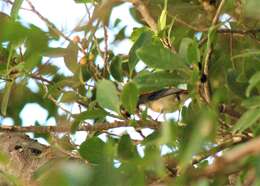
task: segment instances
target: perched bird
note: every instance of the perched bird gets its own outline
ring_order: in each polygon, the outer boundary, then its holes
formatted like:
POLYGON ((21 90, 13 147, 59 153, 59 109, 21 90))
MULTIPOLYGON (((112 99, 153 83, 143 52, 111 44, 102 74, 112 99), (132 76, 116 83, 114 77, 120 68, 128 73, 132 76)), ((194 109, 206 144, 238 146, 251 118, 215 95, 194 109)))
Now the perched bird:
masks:
POLYGON ((152 110, 156 112, 162 112, 166 113, 173 112, 179 109, 181 105, 185 104, 184 103, 188 98, 188 91, 186 90, 174 88, 167 88, 169 89, 165 89, 150 93, 141 95, 139 99, 138 105, 139 104, 147 104, 148 107, 152 110))

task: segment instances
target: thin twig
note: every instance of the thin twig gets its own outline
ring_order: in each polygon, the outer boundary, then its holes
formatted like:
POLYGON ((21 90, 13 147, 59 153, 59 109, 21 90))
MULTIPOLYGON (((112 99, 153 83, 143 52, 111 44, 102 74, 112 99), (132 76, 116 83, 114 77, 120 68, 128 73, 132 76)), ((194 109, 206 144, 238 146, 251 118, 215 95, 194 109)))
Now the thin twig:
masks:
POLYGON ((244 139, 241 137, 235 137, 237 136, 234 137, 223 142, 215 147, 211 148, 210 150, 203 152, 200 153, 193 157, 192 162, 192 164, 196 164, 203 160, 204 160, 209 157, 219 152, 224 150, 224 149, 232 147, 232 146, 242 142, 244 139))
POLYGON ((129 0, 136 8, 142 16, 144 20, 149 26, 152 30, 152 31, 156 32, 157 30, 157 26, 156 22, 151 15, 148 9, 145 5, 141 0, 129 0))
MULTIPOLYGON (((206 78, 206 82, 203 82, 202 85, 203 97, 207 103, 209 103, 211 99, 210 95, 209 84, 208 78, 209 64, 210 58, 213 51, 213 46, 210 46, 212 45, 210 42, 210 45, 208 49, 206 53, 205 58, 203 65, 203 74, 206 78)), ((217 25, 219 19, 220 13, 224 5, 226 0, 222 0, 220 3, 220 4, 212 21, 211 27, 213 27, 217 25)))
POLYGON ((58 35, 63 37, 65 39, 70 42, 71 42, 73 41, 69 38, 63 33, 51 22, 41 14, 39 14, 41 13, 37 11, 35 7, 30 0, 26 0, 30 7, 32 12, 34 12, 41 20, 45 22, 48 27, 58 35))

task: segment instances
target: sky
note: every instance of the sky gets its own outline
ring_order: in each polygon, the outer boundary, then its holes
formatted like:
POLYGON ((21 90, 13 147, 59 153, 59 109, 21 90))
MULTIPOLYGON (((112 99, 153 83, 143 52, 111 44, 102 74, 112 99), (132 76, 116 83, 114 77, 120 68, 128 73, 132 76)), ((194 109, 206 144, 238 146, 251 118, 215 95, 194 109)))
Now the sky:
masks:
MULTIPOLYGON (((31 0, 31 1, 39 12, 57 26, 61 30, 66 34, 64 35, 70 35, 72 30, 78 25, 86 15, 84 5, 75 3, 73 0, 31 0)), ((48 114, 46 110, 37 104, 35 103, 28 103, 23 109, 20 114, 24 126, 33 125, 37 120, 40 124, 49 125, 55 125, 55 118, 50 118, 46 124, 46 119, 48 114), (32 109, 34 112, 33 116, 31 113, 32 109)), ((121 25, 118 26, 121 28, 126 26, 126 35, 130 36, 132 31, 134 27, 140 27, 141 25, 134 21, 129 12, 129 8, 130 8, 132 4, 126 3, 113 9, 112 16, 111 14, 110 24, 113 24, 116 19, 119 18, 122 20, 121 25)), ((25 23, 31 23, 47 31, 47 28, 44 22, 31 12, 21 9, 19 13, 21 20, 25 23)), ((109 48, 113 50, 115 54, 128 54, 129 51, 133 43, 129 40, 125 40, 122 42, 118 43, 115 45, 109 45, 109 48)), ((141 136, 135 132, 133 128, 121 128, 117 129, 114 129, 111 131, 121 135, 127 131, 132 138, 137 139, 141 139, 141 136)), ((59 66, 63 73, 69 75, 70 73, 68 69, 67 70, 65 66, 62 58, 58 58, 53 62, 59 66)), ((0 0, 0 10, 8 14, 10 13, 10 7, 5 2, 4 4, 4 0, 0 0)), ((81 143, 84 138, 87 134, 84 132, 79 132, 74 138, 77 143, 81 143)), ((119 30, 108 30, 108 41, 112 42, 114 38, 113 34, 119 30)), ((9 118, 5 118, 1 123, 5 125, 10 125, 14 123, 9 118)), ((37 86, 36 88, 35 83, 32 79, 29 84, 29 87, 33 90, 37 91, 37 86)), ((173 114, 169 114, 165 117, 170 118, 177 118, 178 112, 173 114)), ((154 118, 158 118, 158 113, 154 113, 151 111, 149 111, 154 118)), ((147 135, 153 131, 147 129, 143 131, 147 135)), ((28 5, 24 2, 22 6, 24 8, 28 8, 28 5)), ((60 46, 61 43, 51 43, 55 46, 60 46)), ((159 115, 159 120, 163 120, 163 116, 159 115)), ((71 107, 69 109, 76 112, 75 108, 71 107)), ((98 31, 97 36, 103 33, 98 31)), ((76 34, 72 34, 70 37, 72 38, 76 34)), ((87 21, 83 19, 83 24, 87 21)))

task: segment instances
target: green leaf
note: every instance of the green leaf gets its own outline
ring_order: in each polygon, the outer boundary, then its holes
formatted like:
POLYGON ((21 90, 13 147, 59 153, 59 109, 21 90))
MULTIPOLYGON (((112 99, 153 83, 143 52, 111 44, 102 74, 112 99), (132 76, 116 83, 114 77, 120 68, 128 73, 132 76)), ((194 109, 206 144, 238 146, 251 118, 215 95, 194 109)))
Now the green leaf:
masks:
POLYGON ((251 92, 253 88, 259 84, 260 84, 260 72, 256 72, 250 79, 249 82, 249 86, 247 88, 246 92, 246 96, 249 97, 251 92))
POLYGON ((228 86, 232 92, 241 97, 245 97, 245 93, 246 87, 249 85, 246 83, 241 83, 237 81, 238 75, 238 73, 234 70, 230 70, 232 69, 228 70, 227 78, 227 82, 228 86))
POLYGON ((25 58, 24 69, 28 72, 29 72, 35 67, 39 64, 40 64, 42 58, 39 53, 35 52, 25 58))
POLYGON ((101 162, 104 158, 105 144, 100 138, 96 137, 93 137, 88 139, 80 145, 79 152, 81 156, 82 157, 91 163, 93 163, 97 164, 101 162))
POLYGON ((108 113, 104 110, 99 108, 94 108, 90 109, 86 110, 88 111, 84 111, 79 114, 72 115, 78 120, 83 121, 89 119, 99 119, 104 118, 107 114, 108 113))
POLYGON ((4 94, 2 99, 1 108, 1 114, 4 116, 6 116, 6 113, 9 100, 11 91, 14 81, 8 81, 5 86, 4 90, 4 94))
POLYGON ((253 108, 260 107, 260 96, 256 96, 252 97, 243 101, 242 103, 242 107, 243 106, 247 108, 253 108))
POLYGON ((150 67, 160 69, 168 70, 172 70, 182 68, 187 68, 181 59, 181 57, 177 54, 173 54, 170 50, 165 48, 159 40, 154 40, 153 42, 149 43, 149 42, 145 44, 145 45, 137 50, 137 55, 144 63, 150 67))
POLYGON ((233 132, 242 132, 253 125, 254 124, 255 124, 260 117, 260 108, 258 107, 259 108, 250 109, 244 113, 240 119, 238 121, 234 127, 233 132))
POLYGON ((56 57, 63 57, 67 55, 68 51, 68 49, 66 48, 56 47, 58 48, 48 48, 43 52, 43 56, 55 58, 56 57))
MULTIPOLYGON (((59 186, 82 186, 91 185, 90 182, 92 174, 91 173, 90 167, 88 167, 85 163, 78 161, 71 161, 60 158, 59 160, 48 161, 42 166, 33 173, 33 179, 35 179, 39 180, 39 185, 44 186, 48 186, 52 185, 59 186)), ((17 185, 21 185, 19 184, 14 184, 17 185)))
POLYGON ((168 1, 166 0, 164 2, 164 8, 161 13, 158 24, 159 30, 160 31, 164 30, 166 26, 167 20, 167 7, 168 1))
POLYGON ((113 77, 114 78, 118 81, 120 82, 123 81, 123 74, 122 63, 122 59, 120 57, 116 56, 112 61, 110 66, 110 70, 111 74, 113 77))
POLYGON ((193 40, 189 38, 183 38, 180 45, 179 52, 180 56, 185 60, 187 64, 197 64, 200 60, 200 51, 198 47, 198 44, 193 40))
POLYGON ((252 50, 247 50, 247 52, 243 53, 241 53, 232 57, 232 59, 243 58, 249 57, 256 56, 260 55, 260 51, 258 50, 254 50, 250 49, 252 50))
POLYGON ((118 146, 118 156, 122 159, 126 160, 134 158, 137 154, 135 146, 133 145, 130 137, 128 134, 124 134, 126 135, 123 135, 120 139, 118 146))
POLYGON ((28 30, 26 44, 27 49, 30 53, 30 55, 33 55, 35 52, 40 53, 42 54, 48 47, 48 38, 47 34, 38 27, 33 25, 30 25, 30 29, 28 30))
POLYGON ((63 94, 63 95, 60 101, 61 102, 67 103, 71 103, 76 102, 77 98, 78 98, 77 94, 73 91, 68 91, 64 93, 63 94))
POLYGON ((120 30, 115 36, 115 41, 121 41, 126 38, 125 33, 126 26, 124 26, 124 27, 120 29, 120 30))
POLYGON ((7 41, 16 44, 21 42, 24 41, 25 38, 28 37, 28 28, 27 28, 23 26, 19 23, 17 22, 11 21, 10 17, 0 12, 0 41, 3 42, 7 41))
POLYGON ((91 3, 95 1, 96 0, 74 0, 76 4, 77 3, 91 3))
POLYGON ((134 81, 139 89, 141 93, 149 92, 159 90, 166 87, 172 86, 176 86, 183 83, 187 83, 189 78, 182 73, 180 72, 174 72, 160 71, 158 72, 150 72, 144 73, 139 75, 134 78, 134 81))
POLYGON ((129 64, 130 73, 131 75, 136 65, 139 60, 139 58, 138 58, 136 53, 137 49, 138 49, 142 46, 143 46, 145 42, 150 41, 152 36, 152 33, 147 31, 143 31, 143 32, 138 38, 133 45, 129 53, 129 60, 128 64, 129 64))
POLYGON ((120 101, 118 96, 118 92, 115 86, 112 82, 113 81, 105 80, 101 80, 97 82, 97 93, 96 98, 98 103, 104 108, 106 108, 116 112, 119 113, 120 109, 120 101))
POLYGON ((89 80, 91 78, 91 74, 88 68, 86 67, 89 65, 85 64, 81 64, 80 66, 79 73, 79 79, 82 84, 86 84, 84 83, 89 80))
POLYGON ((79 66, 77 62, 78 54, 78 50, 77 45, 71 42, 68 46, 67 49, 67 53, 64 57, 64 60, 65 64, 70 71, 74 73, 78 73, 77 72, 79 68, 79 66))
POLYGON ((214 135, 214 126, 216 126, 217 117, 216 113, 212 110, 206 107, 200 109, 196 106, 197 107, 192 108, 192 104, 188 109, 189 109, 184 117, 188 117, 189 122, 188 122, 190 126, 187 126, 186 131, 186 133, 183 133, 184 137, 188 136, 185 140, 184 138, 183 141, 180 148, 181 148, 179 157, 180 159, 180 167, 184 169, 191 163, 192 156, 200 151, 207 139, 213 135, 214 135))
POLYGON ((137 87, 135 83, 131 82, 130 82, 124 86, 121 96, 121 101, 124 108, 129 112, 133 114, 136 110, 138 100, 139 96, 139 92, 137 87))
POLYGON ((20 9, 23 2, 23 0, 15 0, 12 7, 11 12, 11 16, 12 20, 16 20, 16 19, 18 15, 19 9, 20 9))

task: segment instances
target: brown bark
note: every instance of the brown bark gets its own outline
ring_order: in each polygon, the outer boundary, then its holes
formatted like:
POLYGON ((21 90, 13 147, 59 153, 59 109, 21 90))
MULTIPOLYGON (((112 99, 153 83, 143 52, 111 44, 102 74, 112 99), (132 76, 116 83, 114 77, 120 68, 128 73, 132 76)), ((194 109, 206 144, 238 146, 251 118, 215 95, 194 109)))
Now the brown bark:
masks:
POLYGON ((59 154, 49 147, 41 144, 36 141, 37 140, 30 139, 27 135, 19 133, 5 133, 0 135, 0 145, 1 153, 8 158, 7 163, 0 163, 0 186, 9 186, 13 185, 11 180, 7 177, 13 177, 17 178, 20 184, 28 186, 29 185, 37 185, 36 181, 33 181, 32 176, 35 171, 49 161, 56 158, 60 156, 59 154))

